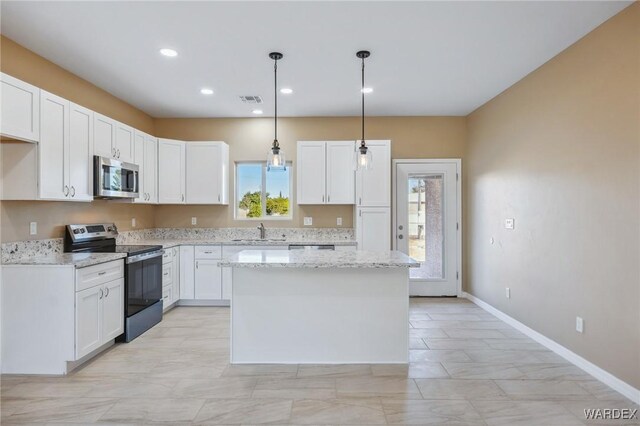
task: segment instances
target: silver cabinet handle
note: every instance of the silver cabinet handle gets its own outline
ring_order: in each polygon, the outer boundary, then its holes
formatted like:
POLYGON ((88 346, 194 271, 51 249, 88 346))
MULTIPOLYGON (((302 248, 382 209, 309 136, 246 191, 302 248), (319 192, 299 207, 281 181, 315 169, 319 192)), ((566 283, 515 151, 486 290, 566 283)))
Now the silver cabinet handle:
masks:
POLYGON ((182 195, 182 199, 181 197, 182 201, 185 201, 185 197, 183 193, 182 195))
POLYGON ((71 195, 73 197, 75 197, 75 192, 76 194, 75 187, 73 186, 71 186, 71 192, 72 190, 71 195))
POLYGON ((116 149, 114 148, 112 148, 112 155, 115 159, 116 155, 116 149))
POLYGON ((359 214, 360 218, 362 216, 362 212, 360 209, 359 214))
POLYGON ((330 195, 328 195, 327 198, 327 202, 330 202, 330 195))
POLYGON ((167 272, 166 272, 162 275, 167 276, 170 274, 167 272))
POLYGON ((199 264, 197 260, 196 262, 196 269, 200 268, 199 267, 199 264))
POLYGON ((68 196, 69 194, 69 187, 66 185, 65 184, 63 192, 65 196, 68 196))
POLYGON ((101 276, 106 274, 106 271, 101 271, 103 272, 99 272, 98 275, 101 276))
POLYGON ((222 201, 221 200, 221 196, 219 194, 218 196, 218 202, 222 201))
POLYGON ((359 198, 359 205, 363 204, 362 203, 362 200, 360 196, 359 198))
POLYGON ((107 287, 105 287, 105 296, 104 296, 105 298, 108 297, 109 293, 109 288, 107 287))
POLYGON ((121 150, 117 149, 117 158, 120 158, 120 151, 121 150))
POLYGON ((102 299, 104 295, 104 292, 102 288, 100 290, 100 294, 99 299, 102 299))
POLYGON ((322 198, 322 202, 326 201, 325 200, 325 196, 323 194, 322 198))

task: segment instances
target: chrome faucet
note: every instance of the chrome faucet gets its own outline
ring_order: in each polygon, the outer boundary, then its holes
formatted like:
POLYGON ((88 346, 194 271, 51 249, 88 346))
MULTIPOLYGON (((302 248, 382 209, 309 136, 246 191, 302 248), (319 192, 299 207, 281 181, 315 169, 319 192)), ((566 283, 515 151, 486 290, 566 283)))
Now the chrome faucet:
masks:
POLYGON ((263 223, 260 223, 260 226, 256 228, 260 231, 260 239, 264 240, 266 237, 266 230, 263 223))

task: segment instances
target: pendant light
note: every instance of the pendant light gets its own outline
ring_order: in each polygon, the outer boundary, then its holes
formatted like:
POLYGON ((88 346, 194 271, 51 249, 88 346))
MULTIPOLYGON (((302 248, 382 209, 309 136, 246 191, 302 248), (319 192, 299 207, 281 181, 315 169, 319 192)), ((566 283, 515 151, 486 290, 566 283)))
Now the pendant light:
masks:
POLYGON ((366 146, 365 135, 365 79, 364 81, 365 73, 365 64, 364 60, 370 56, 370 51, 362 50, 357 52, 356 56, 361 59, 362 64, 361 67, 361 92, 362 114, 362 119, 361 123, 362 131, 362 135, 360 145, 357 149, 356 156, 356 170, 367 170, 372 168, 372 154, 370 149, 366 146))
POLYGON ((274 62, 274 116, 274 138, 271 149, 268 154, 267 163, 267 171, 286 171, 286 162, 284 153, 281 149, 277 137, 277 61, 283 58, 283 54, 278 52, 271 52, 269 56, 274 62))

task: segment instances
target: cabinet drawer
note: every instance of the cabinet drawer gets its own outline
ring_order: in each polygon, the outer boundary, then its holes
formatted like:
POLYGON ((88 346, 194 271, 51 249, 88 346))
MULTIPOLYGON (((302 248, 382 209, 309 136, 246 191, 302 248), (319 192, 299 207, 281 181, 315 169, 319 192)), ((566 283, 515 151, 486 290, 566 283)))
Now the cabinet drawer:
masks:
POLYGON ((124 260, 118 260, 78 269, 76 272, 76 291, 80 291, 108 282, 124 277, 124 260))
POLYGON ((163 298, 162 296, 163 304, 163 309, 165 309, 173 302, 172 293, 172 287, 170 286, 166 286, 164 287, 163 288, 163 298))
POLYGON ((170 285, 173 281, 173 263, 169 263, 171 264, 167 264, 163 265, 162 285, 165 286, 170 285))
POLYGON ((220 245, 216 245, 214 246, 195 246, 195 259, 220 259, 222 255, 222 249, 220 245))
POLYGON ((163 255, 163 264, 166 264, 172 262, 173 258, 173 249, 165 249, 165 251, 163 255))

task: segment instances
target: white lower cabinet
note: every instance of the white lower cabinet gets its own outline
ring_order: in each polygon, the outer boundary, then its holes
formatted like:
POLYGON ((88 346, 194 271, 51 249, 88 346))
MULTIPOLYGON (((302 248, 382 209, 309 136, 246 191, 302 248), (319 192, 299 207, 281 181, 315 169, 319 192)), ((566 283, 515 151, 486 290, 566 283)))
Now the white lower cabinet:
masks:
POLYGON ((163 311, 166 311, 174 305, 180 298, 180 248, 178 247, 166 248, 163 257, 162 281, 163 295, 163 311))
POLYGON ((217 300, 222 299, 222 280, 221 267, 217 265, 221 259, 195 259, 194 299, 217 300))

